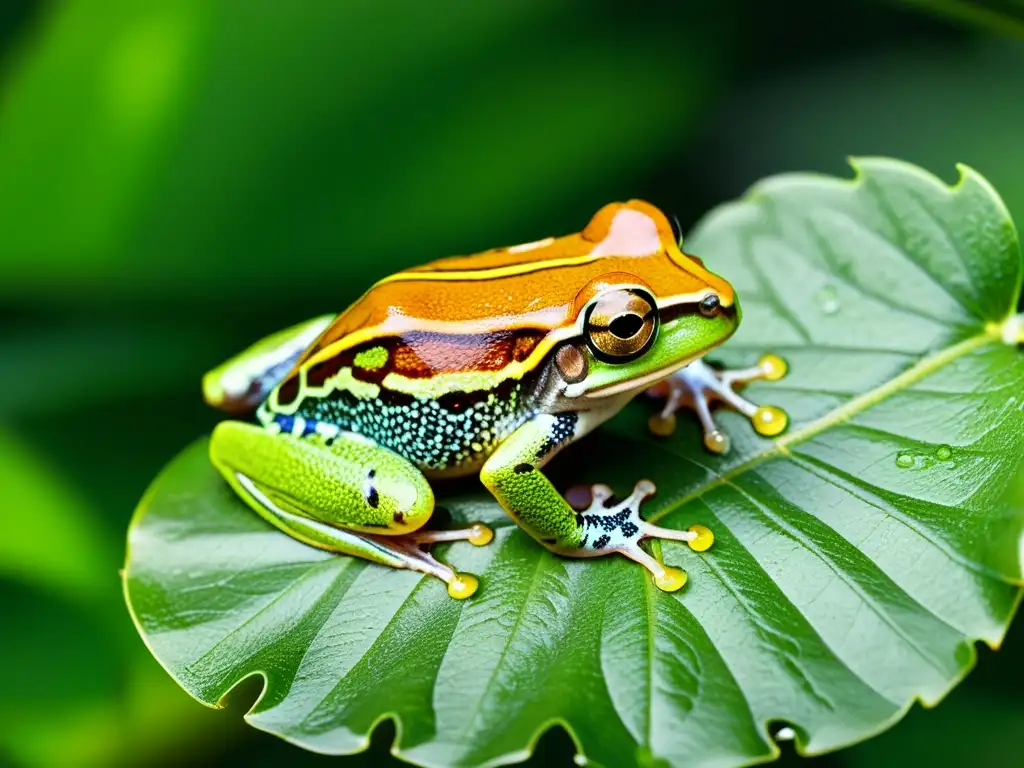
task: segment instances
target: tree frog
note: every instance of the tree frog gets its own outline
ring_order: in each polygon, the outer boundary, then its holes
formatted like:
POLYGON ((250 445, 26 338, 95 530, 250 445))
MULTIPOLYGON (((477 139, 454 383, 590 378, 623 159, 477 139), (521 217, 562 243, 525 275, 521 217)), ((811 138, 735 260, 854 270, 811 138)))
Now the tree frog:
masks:
POLYGON ((682 253, 667 216, 647 202, 634 200, 604 206, 579 233, 435 261, 383 278, 340 315, 316 318, 266 338, 207 374, 202 385, 207 403, 238 416, 255 414, 255 420, 226 420, 215 426, 210 443, 210 460, 245 503, 276 527, 312 546, 438 577, 454 599, 472 596, 479 580, 438 561, 425 547, 435 542, 465 540, 483 547, 494 533, 480 522, 460 530, 426 530, 435 502, 430 480, 476 473, 512 519, 543 546, 563 556, 588 557, 620 552, 649 570, 657 587, 672 592, 685 584, 685 571, 663 564, 640 546, 646 537, 682 541, 698 552, 710 547, 714 535, 702 525, 676 531, 643 521, 640 503, 656 489, 648 479, 639 481, 629 496, 617 502, 606 485, 593 486, 588 504, 570 505, 540 470, 564 447, 586 435, 643 391, 666 400, 649 424, 654 433, 671 433, 678 408, 693 407, 703 427, 705 447, 721 454, 729 442, 713 421, 708 404, 717 399, 747 415, 761 435, 777 435, 786 428, 786 414, 777 408, 756 406, 736 393, 733 386, 758 378, 774 380, 785 374, 785 362, 771 354, 743 371, 719 371, 700 359, 735 332, 742 316, 731 283, 707 270, 699 258, 682 253))

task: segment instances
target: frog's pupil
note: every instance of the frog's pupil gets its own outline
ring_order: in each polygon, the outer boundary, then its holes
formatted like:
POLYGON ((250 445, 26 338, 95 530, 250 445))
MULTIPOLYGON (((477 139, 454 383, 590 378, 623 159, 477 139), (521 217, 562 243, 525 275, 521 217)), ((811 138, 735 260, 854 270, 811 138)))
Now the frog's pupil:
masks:
POLYGON ((643 318, 635 314, 629 313, 618 316, 611 321, 609 328, 612 334, 621 339, 628 339, 633 337, 640 331, 643 325, 643 318))

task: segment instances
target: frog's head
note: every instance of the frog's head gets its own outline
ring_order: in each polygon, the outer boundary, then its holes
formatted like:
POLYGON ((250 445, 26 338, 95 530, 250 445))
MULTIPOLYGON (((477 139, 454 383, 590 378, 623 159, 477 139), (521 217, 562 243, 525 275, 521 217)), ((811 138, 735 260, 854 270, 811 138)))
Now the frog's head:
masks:
POLYGON ((554 366, 565 382, 564 397, 593 400, 642 390, 701 356, 730 337, 736 330, 742 316, 731 284, 706 269, 700 259, 681 252, 669 221, 656 208, 640 201, 634 201, 605 207, 591 222, 587 230, 599 230, 603 235, 598 246, 617 269, 590 280, 578 294, 572 308, 576 337, 561 345, 554 353, 554 366))

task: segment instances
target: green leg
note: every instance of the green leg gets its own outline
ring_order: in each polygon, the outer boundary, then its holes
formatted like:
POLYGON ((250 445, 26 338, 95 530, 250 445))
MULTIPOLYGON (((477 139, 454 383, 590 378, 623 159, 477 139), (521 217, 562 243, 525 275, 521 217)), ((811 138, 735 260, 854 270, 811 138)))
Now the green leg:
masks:
POLYGON ((206 402, 212 406, 230 413, 239 415, 253 412, 275 386, 287 376, 299 358, 331 323, 335 316, 325 315, 280 331, 259 341, 206 374, 203 380, 203 391, 206 402))
POLYGON ((470 574, 459 574, 420 548, 425 544, 462 539, 481 546, 489 542, 494 533, 480 523, 459 531, 420 531, 433 512, 434 496, 425 478, 409 461, 356 435, 343 434, 327 443, 315 434, 303 439, 287 434, 274 434, 250 424, 228 420, 216 426, 210 444, 211 460, 240 498, 268 522, 300 541, 329 551, 362 558, 388 567, 412 569, 438 577, 448 585, 448 593, 457 598, 469 597, 477 588, 477 579, 470 574))
POLYGON ((537 416, 516 430, 486 462, 480 478, 517 524, 550 550, 570 557, 592 557, 618 552, 641 564, 651 572, 658 587, 666 591, 676 591, 685 584, 686 572, 661 564, 639 545, 644 538, 656 538, 685 541, 696 551, 703 551, 711 545, 714 538, 708 529, 696 525, 685 531, 662 528, 648 523, 640 517, 639 509, 643 500, 654 493, 655 485, 646 479, 637 483, 631 495, 619 503, 613 503, 611 490, 603 485, 592 486, 590 507, 578 512, 561 496, 540 470, 560 449, 593 428, 604 416, 585 412, 537 416))

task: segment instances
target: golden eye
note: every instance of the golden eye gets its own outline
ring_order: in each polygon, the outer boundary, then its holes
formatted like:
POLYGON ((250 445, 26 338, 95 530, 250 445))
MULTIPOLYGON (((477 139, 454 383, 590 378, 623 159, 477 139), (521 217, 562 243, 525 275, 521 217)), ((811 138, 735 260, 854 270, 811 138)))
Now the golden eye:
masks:
POLYGON ((603 294, 592 306, 586 318, 586 338, 597 356, 614 361, 623 362, 642 353, 653 338, 657 323, 657 310, 653 298, 641 291, 633 289, 622 289, 603 294))
POLYGON ((699 310, 702 315, 706 317, 713 317, 718 311, 721 305, 719 295, 711 293, 704 297, 699 304, 699 310))

